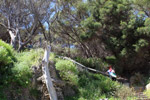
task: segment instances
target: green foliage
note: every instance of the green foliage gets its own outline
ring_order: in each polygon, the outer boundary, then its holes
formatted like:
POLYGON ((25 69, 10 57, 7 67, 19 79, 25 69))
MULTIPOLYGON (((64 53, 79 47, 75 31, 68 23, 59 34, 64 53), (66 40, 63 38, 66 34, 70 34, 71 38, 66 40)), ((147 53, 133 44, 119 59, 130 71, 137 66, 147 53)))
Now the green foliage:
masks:
POLYGON ((38 98, 39 96, 40 93, 41 95, 41 92, 35 88, 31 88, 30 90, 30 94, 35 97, 38 98))
POLYGON ((118 4, 117 7, 119 9, 115 10, 118 12, 126 10, 126 6, 125 6, 122 4, 118 4))
POLYGON ((107 65, 108 64, 103 61, 101 60, 103 59, 97 58, 88 58, 76 57, 75 60, 80 63, 84 65, 85 66, 95 69, 103 71, 106 71, 107 68, 106 67, 107 65))
POLYGON ((107 62, 111 64, 116 64, 116 57, 114 56, 107 56, 106 59, 107 62))
MULTIPOLYGON (((150 21, 149 17, 144 17, 146 16, 142 12, 140 15, 140 10, 138 8, 139 12, 134 12, 133 14, 133 7, 136 7, 133 4, 132 0, 90 0, 86 3, 89 8, 87 11, 89 16, 82 20, 81 24, 85 30, 85 32, 80 33, 80 38, 89 45, 97 45, 101 42, 104 43, 106 49, 110 51, 111 51, 112 55, 115 56, 117 63, 115 62, 116 66, 122 67, 123 70, 127 72, 127 70, 133 69, 138 67, 140 69, 139 70, 148 65, 149 64, 144 62, 150 60, 150 53, 148 53, 150 44, 149 42, 150 38, 150 30, 149 25, 150 27, 150 21), (131 61, 136 62, 135 59, 140 59, 139 63, 130 63, 131 61), (97 42, 92 43, 95 39, 97 42), (142 63, 139 67, 140 63, 142 63)), ((149 1, 145 0, 139 2, 142 2, 140 3, 136 2, 135 4, 143 5, 145 8, 150 8, 150 6, 143 4, 150 3, 149 1)), ((99 52, 102 52, 99 50, 97 50, 90 48, 92 52, 98 55, 99 52)), ((142 11, 146 14, 146 9, 142 11)), ((136 0, 134 1, 138 1, 140 0, 136 0)), ((143 6, 138 6, 141 7, 143 6)), ((147 15, 148 16, 148 12, 147 15)))
POLYGON ((28 51, 19 53, 16 54, 17 62, 15 63, 13 68, 12 69, 13 77, 12 81, 19 85, 20 86, 28 86, 30 83, 30 79, 32 76, 32 72, 31 68, 33 64, 34 65, 38 64, 39 59, 41 55, 43 52, 42 50, 32 50, 28 51))
POLYGON ((0 47, 0 54, 1 58, 0 59, 0 63, 3 65, 8 65, 14 61, 12 60, 10 55, 9 57, 7 50, 5 49, 7 48, 2 47, 0 47))
POLYGON ((78 72, 77 68, 72 62, 65 60, 58 60, 56 64, 55 63, 56 69, 60 71, 59 73, 62 79, 68 81, 70 81, 68 82, 74 85, 78 83, 78 72))
MULTIPOLYGON (((118 99, 118 100, 122 98, 121 96, 122 96, 130 100, 130 99, 132 100, 133 98, 133 93, 132 89, 129 88, 122 85, 117 82, 113 81, 109 78, 99 74, 94 74, 86 72, 78 72, 76 66, 71 62, 70 61, 57 59, 56 63, 55 65, 57 70, 59 70, 59 73, 62 79, 70 84, 76 85, 78 91, 76 91, 76 95, 71 97, 69 96, 65 97, 65 100, 98 100, 104 98, 108 98, 111 100, 113 100, 118 99), (71 74, 72 73, 74 74, 71 74)), ((89 58, 91 59, 75 58, 83 62, 84 59, 87 64, 86 60, 87 62, 88 60, 88 65, 94 65, 94 59, 96 63, 96 57, 95 59, 89 58)), ((110 60, 115 60, 115 57, 113 56, 106 58, 110 60)), ((99 62, 103 62, 99 59, 97 59, 97 63, 99 62)))
POLYGON ((88 7, 87 4, 79 1, 78 2, 76 6, 77 6, 76 12, 78 16, 79 15, 80 17, 81 12, 83 14, 87 14, 88 7))
POLYGON ((121 85, 117 82, 112 81, 111 79, 102 75, 98 74, 93 74, 85 72, 83 72, 79 74, 80 77, 79 78, 78 87, 79 91, 76 96, 72 97, 66 97, 65 100, 98 100, 104 98, 110 98, 110 100, 114 100, 116 99, 119 100, 120 98, 121 97, 117 95, 123 94, 121 95, 126 95, 126 98, 130 96, 133 96, 131 92, 131 89, 130 89, 126 87, 126 92, 123 92, 119 89, 122 88, 123 90, 124 86, 121 85), (118 94, 118 91, 121 91, 122 93, 118 94), (112 95, 113 97, 114 99, 112 99, 112 95))
POLYGON ((14 54, 14 52, 12 48, 9 44, 6 43, 1 40, 0 41, 0 81, 1 79, 0 84, 5 85, 3 84, 7 84, 7 80, 9 79, 9 75, 11 74, 11 67, 12 67, 15 60, 16 60, 14 54))
POLYGON ((10 45, 6 43, 1 40, 0 41, 0 66, 5 66, 10 64, 14 62, 15 58, 14 56, 14 52, 12 48, 12 46, 10 46, 10 45))
POLYGON ((144 90, 144 94, 149 98, 150 98, 150 90, 146 90, 145 92, 144 90))
POLYGON ((150 18, 146 18, 144 25, 145 23, 145 26, 150 26, 150 18))
POLYGON ((123 100, 132 100, 134 97, 134 93, 133 89, 123 85, 121 85, 117 90, 116 92, 115 90, 115 97, 120 98, 121 100, 125 99, 123 100), (132 97, 132 99, 129 99, 127 98, 132 97))
POLYGON ((0 85, 0 100, 7 100, 4 93, 3 92, 4 87, 0 85))
MULTIPOLYGON (((16 62, 14 62, 14 63, 11 67, 10 69, 9 67, 9 73, 7 70, 6 74, 3 75, 3 80, 0 81, 4 84, 0 84, 0 100, 5 100, 5 98, 6 98, 4 93, 2 93, 8 89, 11 89, 11 87, 15 87, 17 88, 13 88, 14 95, 15 94, 21 94, 19 90, 20 88, 20 90, 25 87, 28 88, 32 85, 29 84, 31 83, 32 71, 31 67, 34 65, 38 65, 40 58, 41 57, 43 57, 43 50, 39 49, 35 50, 33 50, 21 52, 19 53, 15 52, 14 58, 16 58, 16 62), (1 88, 2 86, 2 90, 1 88)), ((32 90, 31 90, 34 96, 35 94, 36 96, 36 92, 38 91, 32 90)))
POLYGON ((136 43, 138 44, 134 45, 135 47, 135 51, 138 52, 140 48, 141 49, 143 47, 144 47, 149 45, 148 41, 144 40, 145 39, 141 39, 136 43))
POLYGON ((81 92, 82 97, 87 98, 85 99, 90 99, 99 98, 103 95, 101 94, 105 94, 108 98, 108 96, 113 94, 113 90, 114 92, 117 84, 116 83, 111 81, 110 79, 105 77, 101 75, 95 74, 88 74, 86 75, 84 74, 80 77, 79 84, 81 87, 79 91, 81 92))
POLYGON ((50 53, 50 57, 49 60, 51 61, 55 61, 55 54, 54 53, 50 53))
POLYGON ((149 10, 146 10, 150 8, 150 1, 148 0, 132 0, 134 1, 134 5, 136 9, 136 10, 140 12, 141 11, 145 13, 143 14, 145 17, 149 16, 149 10))

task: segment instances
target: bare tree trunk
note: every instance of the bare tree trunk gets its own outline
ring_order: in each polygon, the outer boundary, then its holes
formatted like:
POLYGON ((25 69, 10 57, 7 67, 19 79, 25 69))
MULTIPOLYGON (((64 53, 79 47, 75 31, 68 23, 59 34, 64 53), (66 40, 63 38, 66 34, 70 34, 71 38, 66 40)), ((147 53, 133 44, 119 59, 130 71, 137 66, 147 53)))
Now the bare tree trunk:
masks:
POLYGON ((12 47, 16 49, 16 42, 18 31, 18 29, 10 28, 10 23, 8 19, 8 26, 5 25, 1 23, 0 24, 1 25, 6 28, 11 38, 11 45, 14 46, 12 47))
POLYGON ((18 48, 21 48, 22 44, 20 34, 18 34, 17 38, 18 36, 18 42, 19 44, 18 48))
POLYGON ((11 31, 13 30, 10 30, 8 31, 11 38, 11 45, 14 46, 12 47, 16 49, 16 35, 11 31))
POLYGON ((68 36, 68 54, 69 58, 71 56, 70 45, 70 41, 68 36))
POLYGON ((11 45, 14 46, 12 47, 16 49, 16 30, 15 29, 11 29, 10 26, 10 21, 8 17, 7 20, 8 27, 7 28, 4 24, 5 29, 6 27, 8 31, 11 38, 11 45))
POLYGON ((50 98, 50 100, 57 100, 57 97, 55 89, 53 86, 53 84, 51 78, 50 73, 48 68, 49 60, 50 46, 48 46, 46 45, 44 56, 43 60, 43 64, 42 68, 43 72, 43 75, 45 79, 46 84, 50 98))

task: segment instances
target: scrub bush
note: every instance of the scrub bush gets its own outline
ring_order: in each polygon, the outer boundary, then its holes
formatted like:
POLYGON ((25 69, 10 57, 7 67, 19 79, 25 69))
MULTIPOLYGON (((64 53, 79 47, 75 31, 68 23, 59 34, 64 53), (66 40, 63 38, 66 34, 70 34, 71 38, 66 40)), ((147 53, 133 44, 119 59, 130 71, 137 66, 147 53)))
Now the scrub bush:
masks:
POLYGON ((11 72, 11 70, 10 70, 13 65, 14 61, 16 60, 14 54, 14 52, 12 46, 10 46, 10 45, 6 43, 1 40, 0 41, 0 81, 1 79, 0 83, 2 84, 6 83, 3 81, 8 78, 8 76, 11 72))
POLYGON ((58 61, 55 65, 57 70, 61 71, 59 73, 62 79, 68 81, 70 81, 68 82, 74 85, 78 83, 78 72, 77 68, 72 62, 65 60, 58 60, 58 61))

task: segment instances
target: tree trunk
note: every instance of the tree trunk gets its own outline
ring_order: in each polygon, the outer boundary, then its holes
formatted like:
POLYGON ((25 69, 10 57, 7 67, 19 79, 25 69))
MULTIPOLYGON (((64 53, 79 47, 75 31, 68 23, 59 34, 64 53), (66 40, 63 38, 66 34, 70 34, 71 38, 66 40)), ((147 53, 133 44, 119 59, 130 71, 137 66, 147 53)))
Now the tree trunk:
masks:
POLYGON ((11 38, 11 44, 15 50, 16 48, 16 34, 11 30, 8 31, 11 38))
POLYGON ((15 29, 10 27, 10 23, 9 19, 7 19, 8 23, 8 26, 7 26, 4 24, 0 23, 0 25, 1 25, 5 28, 6 28, 11 38, 11 45, 14 46, 12 47, 16 49, 16 42, 18 31, 18 29, 15 29))
POLYGON ((50 100, 57 100, 56 92, 54 87, 53 86, 52 80, 51 79, 50 72, 48 68, 49 60, 50 46, 48 46, 46 45, 44 56, 43 60, 43 64, 42 68, 43 72, 43 75, 45 79, 46 84, 50 98, 50 100))

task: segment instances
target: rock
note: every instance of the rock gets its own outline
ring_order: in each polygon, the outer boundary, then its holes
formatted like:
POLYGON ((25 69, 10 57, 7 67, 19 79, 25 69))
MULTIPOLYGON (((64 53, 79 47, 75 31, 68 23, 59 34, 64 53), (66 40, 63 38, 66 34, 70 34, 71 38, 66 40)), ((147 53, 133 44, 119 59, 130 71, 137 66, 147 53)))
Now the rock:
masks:
POLYGON ((150 90, 150 83, 146 85, 146 90, 150 90))

